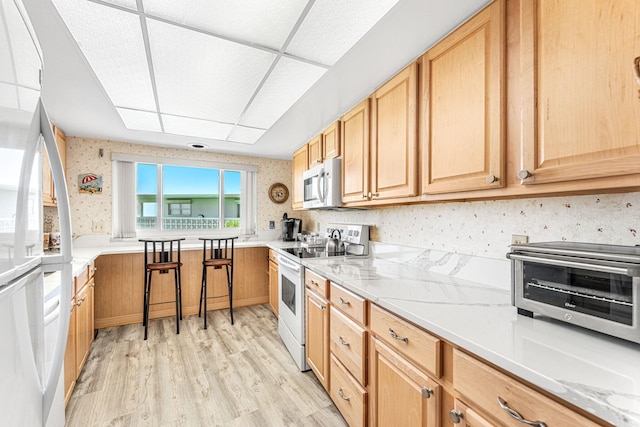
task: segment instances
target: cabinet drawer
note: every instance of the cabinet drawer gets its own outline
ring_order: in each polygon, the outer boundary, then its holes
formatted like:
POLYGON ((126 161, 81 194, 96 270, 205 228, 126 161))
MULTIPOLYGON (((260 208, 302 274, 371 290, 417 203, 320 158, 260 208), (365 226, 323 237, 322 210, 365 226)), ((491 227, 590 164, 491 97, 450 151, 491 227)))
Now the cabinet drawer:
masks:
POLYGON ((330 350, 343 364, 350 373, 364 386, 366 385, 366 333, 364 329, 337 310, 332 308, 330 312, 330 350))
POLYGON ((335 357, 331 354, 330 383, 331 397, 344 418, 351 427, 362 426, 366 426, 367 398, 367 393, 347 371, 335 357))
POLYGON ((328 280, 316 274, 310 270, 306 269, 305 272, 305 286, 312 290, 319 295, 325 298, 328 298, 328 280))
POLYGON ((277 266, 278 263, 277 252, 272 249, 269 249, 268 256, 268 258, 270 262, 274 262, 277 266))
POLYGON ((331 282, 330 289, 330 301, 333 307, 338 309, 357 322, 363 325, 366 325, 366 300, 339 286, 331 282))
POLYGON ((546 423, 547 426, 575 426, 594 427, 599 425, 565 407, 561 404, 547 397, 512 378, 492 368, 480 361, 456 349, 453 358, 454 379, 453 383, 455 390, 459 392, 470 406, 483 410, 506 425, 520 425, 508 412, 499 406, 498 399, 502 399, 504 404, 518 413, 526 420, 546 423))
MULTIPOLYGON (((87 282, 89 280, 90 274, 90 269, 88 269, 92 266, 89 266, 84 268, 80 274, 74 278, 75 289, 75 293, 77 294, 87 282)), ((91 271, 91 275, 93 275, 93 271, 91 271)))
POLYGON ((375 305, 370 304, 370 330, 380 339, 404 355, 410 358, 417 364, 425 369, 435 378, 440 378, 441 374, 441 340, 431 335, 425 331, 411 324, 395 315, 384 310, 375 305))

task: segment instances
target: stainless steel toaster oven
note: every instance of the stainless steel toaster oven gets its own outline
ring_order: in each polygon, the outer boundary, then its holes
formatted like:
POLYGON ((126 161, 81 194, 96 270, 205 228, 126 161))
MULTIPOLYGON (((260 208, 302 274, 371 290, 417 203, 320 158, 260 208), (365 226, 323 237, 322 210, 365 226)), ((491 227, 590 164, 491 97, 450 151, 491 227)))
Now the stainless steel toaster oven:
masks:
POLYGON ((546 242, 514 245, 506 257, 512 260, 512 302, 517 308, 519 314, 532 317, 536 314, 546 316, 627 340, 640 343, 639 309, 640 305, 639 287, 640 273, 640 247, 568 242, 546 242))

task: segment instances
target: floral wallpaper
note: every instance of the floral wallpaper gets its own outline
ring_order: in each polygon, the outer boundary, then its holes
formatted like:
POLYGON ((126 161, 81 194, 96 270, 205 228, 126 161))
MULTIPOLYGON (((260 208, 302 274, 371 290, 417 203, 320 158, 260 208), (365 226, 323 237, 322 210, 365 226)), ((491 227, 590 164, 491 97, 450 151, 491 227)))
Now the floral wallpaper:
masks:
MULTIPOLYGON (((282 182, 291 190, 291 161, 224 154, 198 150, 148 146, 115 141, 67 136, 67 155, 66 178, 70 200, 73 236, 92 234, 111 234, 112 204, 112 168, 111 153, 120 153, 161 157, 165 157, 256 165, 258 169, 258 231, 268 230, 270 220, 276 221, 276 228, 285 211, 290 216, 295 216, 289 201, 281 205, 271 202, 268 196, 268 189, 273 183, 282 182), (101 175, 103 179, 103 193, 79 193, 78 184, 78 175, 86 173, 101 175), (102 148, 102 157, 98 154, 102 148)), ((44 212, 51 215, 50 209, 44 212)), ((58 216, 54 208, 53 212, 58 216)))
POLYGON ((323 212, 319 211, 310 212, 307 226, 313 229, 330 222, 353 222, 373 225, 371 239, 375 241, 502 259, 508 251, 512 234, 527 235, 530 242, 566 240, 610 244, 635 245, 640 243, 640 193, 632 193, 578 196, 551 197, 524 199, 411 205, 358 211, 323 212))
MULTIPOLYGON (((512 234, 528 235, 531 242, 562 240, 631 245, 640 244, 640 192, 598 195, 547 197, 524 199, 423 204, 352 211, 292 211, 290 199, 282 205, 271 202, 267 193, 271 183, 282 182, 291 190, 291 162, 287 161, 192 150, 149 146, 87 138, 67 137, 67 183, 69 191, 74 235, 111 234, 112 184, 111 153, 120 153, 250 164, 258 166, 258 231, 268 230, 270 220, 277 224, 285 211, 291 217, 302 217, 304 230, 316 231, 329 222, 352 222, 372 225, 371 237, 373 241, 447 251, 502 260, 509 249, 512 234), (89 172, 103 176, 103 192, 99 194, 78 193, 78 175, 89 172), (99 149, 103 149, 103 157, 99 156, 99 149)), ((45 208, 45 214, 54 216, 53 230, 57 228, 55 208, 45 208)))

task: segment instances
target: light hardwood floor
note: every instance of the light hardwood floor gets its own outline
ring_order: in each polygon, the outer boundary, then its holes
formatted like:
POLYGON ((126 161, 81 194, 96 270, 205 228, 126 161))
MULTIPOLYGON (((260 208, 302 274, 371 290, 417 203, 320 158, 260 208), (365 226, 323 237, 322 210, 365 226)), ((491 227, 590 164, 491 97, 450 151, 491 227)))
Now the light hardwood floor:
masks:
POLYGON ((234 309, 235 325, 230 324, 227 310, 209 312, 208 329, 204 331, 201 318, 190 316, 183 319, 179 336, 175 332, 175 318, 150 320, 148 341, 143 340, 143 327, 138 324, 100 330, 66 410, 66 426, 346 426, 345 422, 312 372, 300 373, 277 334, 277 319, 265 305, 234 309))

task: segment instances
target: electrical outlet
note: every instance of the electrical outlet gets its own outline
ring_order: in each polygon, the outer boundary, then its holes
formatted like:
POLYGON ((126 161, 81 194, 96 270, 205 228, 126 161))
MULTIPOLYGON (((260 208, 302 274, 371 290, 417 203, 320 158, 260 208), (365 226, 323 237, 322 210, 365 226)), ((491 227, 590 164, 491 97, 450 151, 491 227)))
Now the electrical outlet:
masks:
POLYGON ((269 229, 275 229, 275 221, 271 220, 269 222, 269 229))
POLYGON ((512 245, 525 244, 529 242, 529 236, 525 235, 517 235, 513 234, 511 238, 511 243, 512 245))
POLYGON ((103 232, 103 222, 101 221, 92 221, 92 232, 96 233, 100 233, 103 232))

